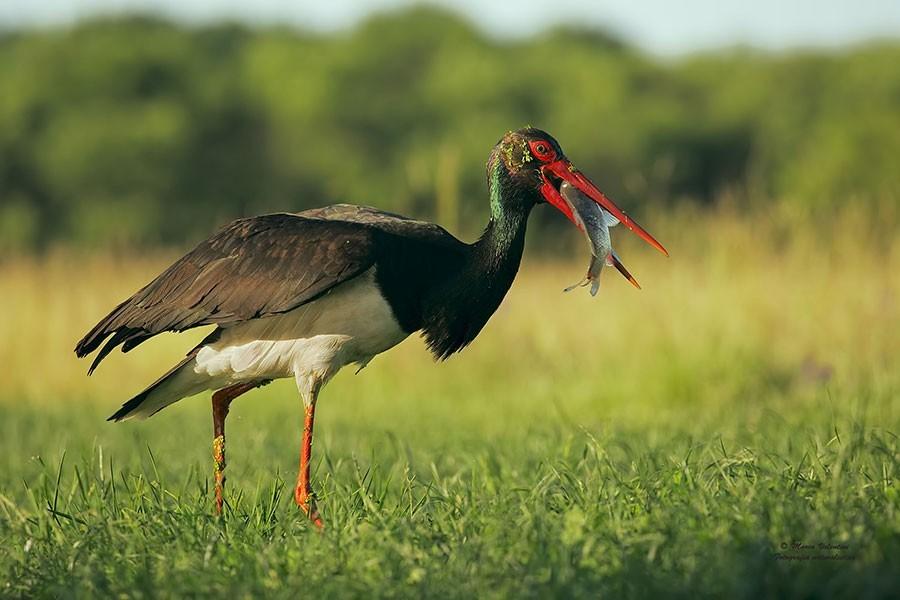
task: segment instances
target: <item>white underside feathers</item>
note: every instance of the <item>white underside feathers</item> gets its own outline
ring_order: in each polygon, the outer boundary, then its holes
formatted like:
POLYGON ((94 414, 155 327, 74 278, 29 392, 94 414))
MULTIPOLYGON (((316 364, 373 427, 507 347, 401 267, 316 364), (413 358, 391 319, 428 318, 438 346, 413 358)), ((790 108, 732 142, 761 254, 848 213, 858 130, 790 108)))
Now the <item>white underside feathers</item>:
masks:
POLYGON ((345 365, 355 363, 365 366, 374 356, 396 345, 408 335, 398 324, 388 304, 379 291, 374 278, 374 268, 338 286, 320 298, 287 313, 253 320, 223 328, 216 340, 200 348, 194 358, 157 385, 140 405, 125 418, 144 418, 179 399, 210 389, 219 389, 238 383, 294 377, 304 400, 308 400, 314 387, 325 383, 345 365))

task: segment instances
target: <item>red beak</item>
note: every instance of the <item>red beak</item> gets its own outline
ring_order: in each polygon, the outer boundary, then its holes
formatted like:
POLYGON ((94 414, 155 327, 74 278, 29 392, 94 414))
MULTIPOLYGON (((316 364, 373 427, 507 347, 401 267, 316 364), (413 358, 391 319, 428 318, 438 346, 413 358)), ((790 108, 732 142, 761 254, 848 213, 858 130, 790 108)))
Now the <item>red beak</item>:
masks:
POLYGON ((588 179, 580 172, 566 159, 560 159, 541 167, 543 182, 540 191, 546 201, 558 209, 577 226, 577 222, 568 203, 564 200, 548 177, 548 172, 559 178, 568 182, 594 201, 615 217, 625 226, 663 254, 669 256, 667 250, 651 235, 637 223, 629 217, 609 199, 588 179))

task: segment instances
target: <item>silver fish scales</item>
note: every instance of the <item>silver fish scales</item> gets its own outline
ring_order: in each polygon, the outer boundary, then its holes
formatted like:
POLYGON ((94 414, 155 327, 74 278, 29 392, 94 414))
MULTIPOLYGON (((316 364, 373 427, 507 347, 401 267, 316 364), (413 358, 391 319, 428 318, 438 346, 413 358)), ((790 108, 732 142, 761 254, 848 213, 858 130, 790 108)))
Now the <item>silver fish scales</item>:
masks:
POLYGON ((572 211, 576 224, 583 233, 588 241, 592 254, 585 279, 563 290, 567 292, 577 287, 591 285, 590 293, 595 296, 599 289, 599 277, 603 266, 614 266, 636 287, 641 288, 621 262, 613 249, 609 232, 609 228, 619 224, 619 220, 568 182, 563 181, 560 187, 560 193, 569 205, 572 211))

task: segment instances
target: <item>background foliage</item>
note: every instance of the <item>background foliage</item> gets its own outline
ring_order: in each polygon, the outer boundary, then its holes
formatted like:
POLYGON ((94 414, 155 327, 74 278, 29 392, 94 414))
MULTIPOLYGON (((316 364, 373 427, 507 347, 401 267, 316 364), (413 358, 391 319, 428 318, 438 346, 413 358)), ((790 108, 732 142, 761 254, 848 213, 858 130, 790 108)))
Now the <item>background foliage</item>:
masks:
POLYGON ((563 28, 518 41, 493 41, 465 20, 434 9, 417 9, 373 17, 351 32, 321 35, 286 29, 249 29, 235 24, 190 28, 151 18, 96 20, 67 29, 7 34, 0 38, 0 240, 3 249, 30 250, 60 241, 91 245, 180 243, 205 236, 218 223, 245 214, 306 208, 341 201, 364 203, 443 222, 455 233, 475 235, 486 218, 483 165, 490 147, 506 130, 531 123, 553 132, 576 163, 625 206, 641 203, 712 202, 727 197, 740 204, 781 205, 787 214, 825 213, 848 201, 864 203, 873 210, 890 210, 900 193, 900 46, 894 43, 875 44, 835 53, 811 52, 777 55, 738 50, 666 61, 649 57, 604 34, 563 28))

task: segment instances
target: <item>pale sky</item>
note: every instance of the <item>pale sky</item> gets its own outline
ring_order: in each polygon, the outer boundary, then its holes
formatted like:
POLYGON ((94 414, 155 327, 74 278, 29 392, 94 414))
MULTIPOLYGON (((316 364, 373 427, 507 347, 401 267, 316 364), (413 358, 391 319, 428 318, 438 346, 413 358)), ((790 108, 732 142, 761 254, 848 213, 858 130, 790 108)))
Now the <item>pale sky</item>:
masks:
MULTIPOLYGON (((591 2, 583 0, 522 0, 495 2, 484 0, 438 0, 430 3, 448 7, 463 14, 489 34, 506 37, 529 34, 551 25, 565 23, 602 27, 650 51, 661 54, 678 54, 692 51, 740 44, 775 50, 797 47, 835 47, 875 38, 900 38, 900 0, 604 0, 591 2)), ((305 28, 332 30, 347 28, 373 12, 416 4, 408 0, 0 0, 0 28, 67 24, 86 16, 137 11, 155 13, 191 23, 205 23, 228 19, 257 24, 290 24, 305 28)))

